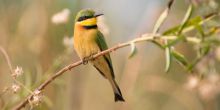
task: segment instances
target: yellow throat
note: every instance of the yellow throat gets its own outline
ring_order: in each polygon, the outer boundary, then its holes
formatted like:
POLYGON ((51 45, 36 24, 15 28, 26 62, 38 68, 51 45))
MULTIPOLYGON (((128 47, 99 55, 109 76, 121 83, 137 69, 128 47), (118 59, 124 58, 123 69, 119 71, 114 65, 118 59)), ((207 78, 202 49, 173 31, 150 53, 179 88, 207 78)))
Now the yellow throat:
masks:
POLYGON ((78 23, 83 26, 93 26, 97 24, 97 20, 94 16, 94 18, 90 18, 79 22, 78 23))

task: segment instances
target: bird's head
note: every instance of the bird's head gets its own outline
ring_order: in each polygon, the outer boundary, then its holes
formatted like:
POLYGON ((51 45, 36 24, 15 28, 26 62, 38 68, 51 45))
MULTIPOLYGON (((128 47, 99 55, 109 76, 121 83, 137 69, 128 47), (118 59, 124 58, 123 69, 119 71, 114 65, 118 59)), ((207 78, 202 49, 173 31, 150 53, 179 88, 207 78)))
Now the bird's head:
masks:
POLYGON ((86 27, 93 26, 97 26, 97 17, 102 15, 104 14, 95 14, 95 11, 91 9, 84 9, 80 11, 77 13, 76 19, 75 17, 75 22, 80 25, 86 27))

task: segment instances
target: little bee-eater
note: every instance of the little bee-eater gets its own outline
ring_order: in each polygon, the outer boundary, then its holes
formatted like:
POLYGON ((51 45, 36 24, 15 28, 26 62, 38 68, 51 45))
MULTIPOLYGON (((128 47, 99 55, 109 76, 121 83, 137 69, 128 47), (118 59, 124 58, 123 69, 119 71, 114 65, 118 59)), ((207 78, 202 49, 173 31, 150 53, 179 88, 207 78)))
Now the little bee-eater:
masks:
MULTIPOLYGON (((78 55, 83 62, 83 64, 86 64, 89 58, 90 58, 95 54, 101 51, 108 49, 108 48, 103 35, 99 30, 97 26, 97 17, 104 14, 95 14, 95 12, 93 10, 89 9, 86 9, 79 11, 75 19, 74 34, 74 47, 78 55)), ((103 76, 107 79, 108 79, 113 89, 115 97, 115 101, 124 101, 120 89, 115 80, 115 78, 112 63, 109 53, 99 57, 91 60, 89 61, 101 74, 103 76)))

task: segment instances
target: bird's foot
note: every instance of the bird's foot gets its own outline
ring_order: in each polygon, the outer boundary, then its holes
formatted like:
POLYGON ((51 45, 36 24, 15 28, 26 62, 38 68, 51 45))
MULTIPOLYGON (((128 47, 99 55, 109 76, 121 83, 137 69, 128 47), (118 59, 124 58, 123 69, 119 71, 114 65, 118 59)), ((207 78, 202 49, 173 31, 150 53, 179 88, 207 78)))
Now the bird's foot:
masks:
POLYGON ((88 57, 84 57, 82 60, 82 64, 84 65, 88 64, 88 57))
POLYGON ((96 59, 92 57, 97 53, 92 53, 90 56, 86 57, 83 58, 82 61, 84 65, 88 64, 88 61, 90 60, 94 61, 92 60, 96 59))

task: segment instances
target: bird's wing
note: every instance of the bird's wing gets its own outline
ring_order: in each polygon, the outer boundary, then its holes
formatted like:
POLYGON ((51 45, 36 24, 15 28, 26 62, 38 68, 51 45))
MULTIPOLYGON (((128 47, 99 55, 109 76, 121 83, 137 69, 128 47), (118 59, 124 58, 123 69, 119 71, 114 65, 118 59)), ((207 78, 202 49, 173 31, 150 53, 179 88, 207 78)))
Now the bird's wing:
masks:
MULTIPOLYGON (((105 39, 103 35, 100 31, 98 31, 96 41, 101 51, 103 51, 107 49, 108 49, 108 47, 105 41, 105 39)), ((111 71, 111 74, 113 78, 115 77, 114 74, 112 63, 109 52, 108 54, 106 54, 104 55, 104 59, 105 59, 111 71)))

